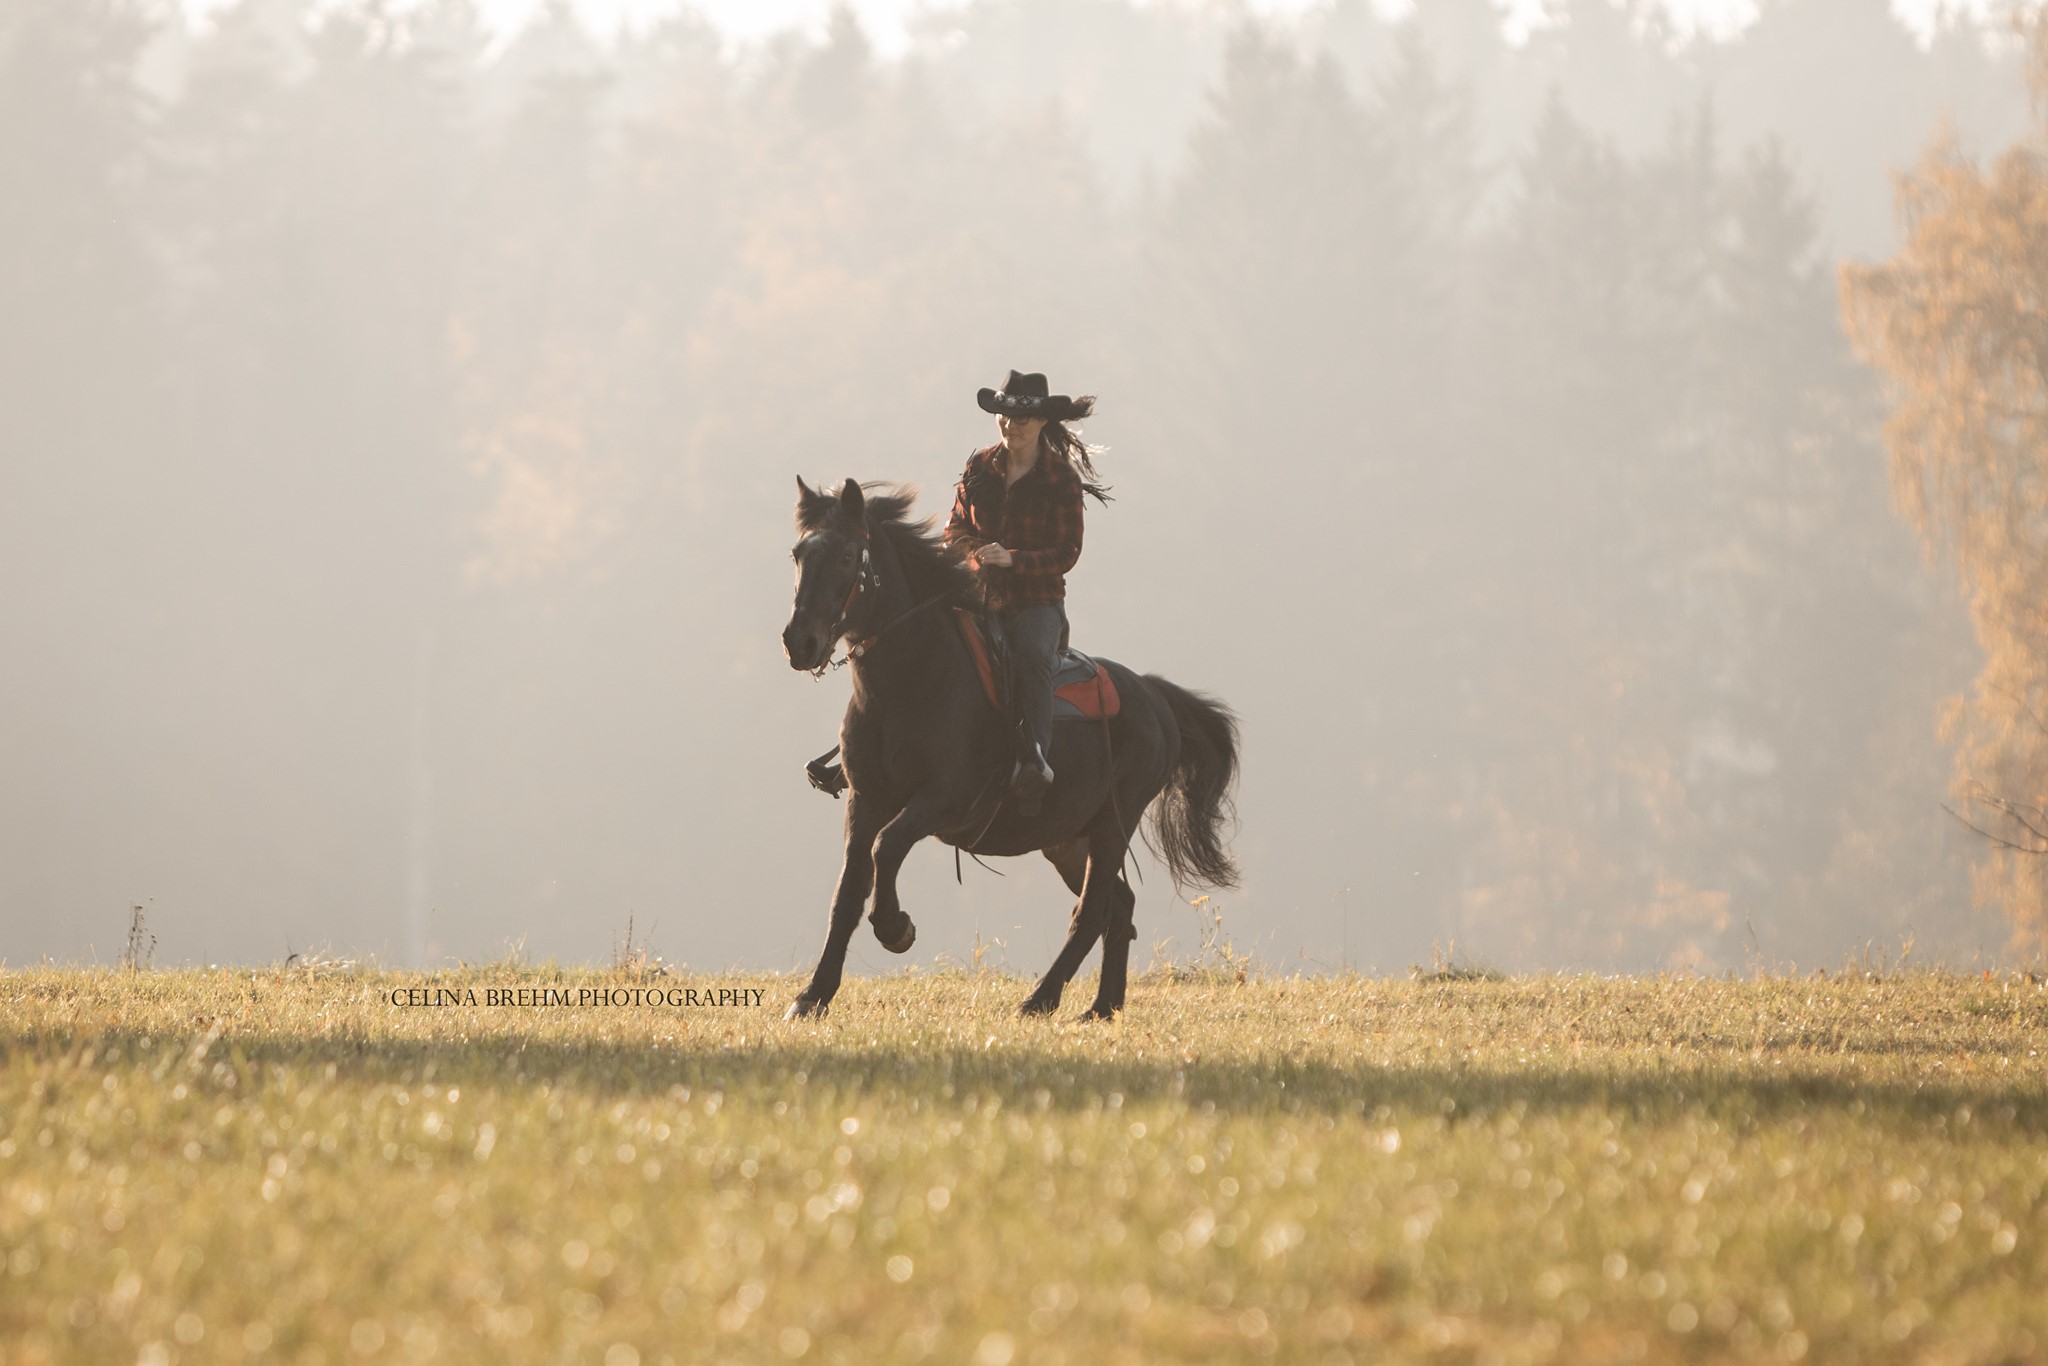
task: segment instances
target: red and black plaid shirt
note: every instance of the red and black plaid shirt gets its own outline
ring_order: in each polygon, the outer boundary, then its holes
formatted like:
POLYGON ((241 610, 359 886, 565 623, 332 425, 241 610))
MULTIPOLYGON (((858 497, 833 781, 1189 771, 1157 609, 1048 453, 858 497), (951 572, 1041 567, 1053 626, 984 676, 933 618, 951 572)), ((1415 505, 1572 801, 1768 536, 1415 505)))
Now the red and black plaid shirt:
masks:
POLYGON ((991 542, 1006 547, 1012 554, 1011 568, 987 566, 980 570, 988 605, 996 612, 1031 603, 1058 603, 1065 598, 1064 576, 1079 559, 1083 536, 1083 482, 1066 459, 1043 453, 1027 473, 1006 488, 1007 447, 997 444, 972 453, 960 480, 944 539, 970 553, 991 542))

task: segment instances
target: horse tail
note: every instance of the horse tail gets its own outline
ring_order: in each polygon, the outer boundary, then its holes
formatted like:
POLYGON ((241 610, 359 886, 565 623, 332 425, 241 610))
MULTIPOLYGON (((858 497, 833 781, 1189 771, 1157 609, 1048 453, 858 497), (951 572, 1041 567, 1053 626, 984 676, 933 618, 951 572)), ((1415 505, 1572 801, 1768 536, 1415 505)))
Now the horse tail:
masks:
POLYGON ((1223 826, 1236 818, 1232 793, 1238 763, 1238 725, 1236 715, 1222 702, 1148 674, 1143 680, 1165 698, 1179 731, 1179 746, 1166 784, 1152 807, 1152 833, 1176 886, 1236 887, 1238 868, 1223 846, 1223 826))

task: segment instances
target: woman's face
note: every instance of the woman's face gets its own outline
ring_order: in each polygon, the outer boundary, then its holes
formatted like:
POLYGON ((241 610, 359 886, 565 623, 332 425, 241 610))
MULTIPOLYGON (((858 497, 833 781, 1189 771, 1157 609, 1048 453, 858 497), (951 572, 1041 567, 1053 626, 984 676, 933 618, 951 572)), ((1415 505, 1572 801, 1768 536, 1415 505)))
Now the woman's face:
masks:
POLYGON ((999 429, 1005 442, 1011 449, 1024 450, 1034 449, 1045 422, 1044 418, 1029 418, 1004 414, 998 414, 999 429))

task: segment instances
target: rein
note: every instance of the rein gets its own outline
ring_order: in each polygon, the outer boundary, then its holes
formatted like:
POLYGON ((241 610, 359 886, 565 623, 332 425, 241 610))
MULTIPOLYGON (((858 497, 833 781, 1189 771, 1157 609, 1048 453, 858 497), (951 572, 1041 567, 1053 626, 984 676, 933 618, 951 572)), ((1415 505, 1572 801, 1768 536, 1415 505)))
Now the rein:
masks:
POLYGON ((914 605, 899 615, 880 631, 856 643, 849 641, 847 649, 847 657, 856 660, 862 658, 892 631, 913 617, 934 606, 949 605, 954 599, 952 594, 939 594, 914 605))
POLYGON ((916 604, 898 616, 880 631, 857 642, 848 641, 846 653, 839 658, 831 660, 810 671, 814 676, 823 677, 828 669, 835 669, 862 658, 890 633, 905 622, 933 606, 946 605, 954 601, 950 595, 941 594, 916 604))

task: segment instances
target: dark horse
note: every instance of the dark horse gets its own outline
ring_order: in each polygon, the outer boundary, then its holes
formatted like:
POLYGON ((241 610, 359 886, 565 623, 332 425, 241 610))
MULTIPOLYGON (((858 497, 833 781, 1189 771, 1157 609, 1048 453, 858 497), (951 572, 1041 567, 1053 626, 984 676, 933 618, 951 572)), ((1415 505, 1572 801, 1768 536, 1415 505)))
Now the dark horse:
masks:
POLYGON ((1236 719, 1225 706, 1164 680, 1104 660, 1122 704, 1111 721, 1057 723, 1050 762, 1056 777, 1037 817, 1024 818, 1005 798, 1012 756, 1006 727, 990 707, 951 608, 973 602, 974 575, 924 521, 908 520, 913 493, 899 490, 868 495, 850 478, 837 495, 811 489, 798 479, 795 607, 782 639, 792 668, 821 673, 842 636, 852 660, 852 695, 841 732, 844 773, 849 782, 844 859, 824 949, 810 982, 788 1010, 791 1018, 825 1012, 840 985, 846 952, 872 888, 874 934, 886 949, 899 954, 913 946, 916 928, 899 904, 896 882, 901 862, 917 842, 931 835, 973 853, 1008 857, 1042 850, 1077 897, 1066 942, 1020 1013, 1049 1013, 1098 937, 1103 943, 1100 988, 1088 1016, 1105 1019, 1123 1006, 1135 900, 1122 866, 1141 815, 1158 798, 1152 834, 1177 885, 1235 886, 1237 869, 1221 843, 1237 761, 1236 719))

